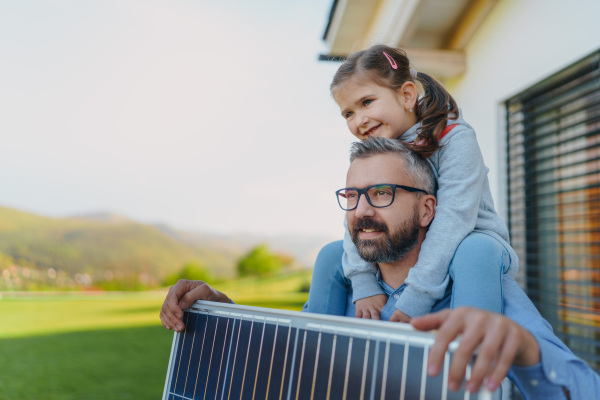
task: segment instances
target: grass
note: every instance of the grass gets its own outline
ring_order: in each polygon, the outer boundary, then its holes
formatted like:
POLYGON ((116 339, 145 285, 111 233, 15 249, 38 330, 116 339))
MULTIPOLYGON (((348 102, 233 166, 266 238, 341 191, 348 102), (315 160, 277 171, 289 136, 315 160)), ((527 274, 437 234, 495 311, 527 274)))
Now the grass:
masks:
MULTIPOLYGON (((159 399, 162 395, 173 334, 160 326, 158 314, 166 292, 129 293, 108 293, 97 295, 71 294, 35 296, 3 296, 0 300, 0 398, 4 400, 25 400, 42 399, 46 400, 147 399, 159 399)), ((240 304, 299 310, 307 297, 307 293, 299 293, 298 289, 310 281, 310 272, 304 271, 288 275, 261 280, 249 278, 214 285, 240 304)))
POLYGON ((53 400, 74 399, 97 400, 104 399, 159 399, 163 389, 172 338, 172 334, 160 326, 97 330, 7 339, 0 340, 0 368, 3 372, 0 378, 0 392, 4 400, 39 399, 53 400))
POLYGON ((218 286, 218 289, 227 294, 235 303, 253 306, 273 308, 278 308, 299 311, 308 298, 308 293, 299 291, 299 289, 309 284, 311 279, 311 271, 300 271, 291 274, 269 278, 247 278, 229 281, 218 286))
POLYGON ((78 293, 51 296, 43 295, 20 297, 4 297, 0 302, 0 338, 29 336, 92 330, 159 325, 159 311, 166 292, 142 292, 144 293, 118 294, 105 293, 90 295, 86 295, 78 293))

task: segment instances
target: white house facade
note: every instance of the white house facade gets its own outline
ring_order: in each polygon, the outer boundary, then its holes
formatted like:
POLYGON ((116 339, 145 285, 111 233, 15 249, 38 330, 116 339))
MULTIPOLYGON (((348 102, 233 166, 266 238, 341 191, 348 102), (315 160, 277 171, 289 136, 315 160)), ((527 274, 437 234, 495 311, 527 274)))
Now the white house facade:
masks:
POLYGON ((440 79, 456 99, 466 119, 475 129, 484 158, 490 170, 489 177, 497 209, 509 226, 512 243, 519 255, 521 265, 520 282, 541 312, 552 324, 558 335, 579 355, 600 372, 600 0, 335 0, 323 40, 331 51, 320 59, 340 57, 378 42, 405 49, 415 67, 440 79))

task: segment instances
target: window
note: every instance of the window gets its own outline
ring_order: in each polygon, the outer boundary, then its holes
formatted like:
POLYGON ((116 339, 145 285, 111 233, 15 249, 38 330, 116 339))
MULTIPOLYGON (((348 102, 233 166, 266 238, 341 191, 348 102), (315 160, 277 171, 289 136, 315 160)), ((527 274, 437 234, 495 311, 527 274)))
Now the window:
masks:
POLYGON ((600 371, 600 50, 581 60, 506 101, 508 204, 508 214, 511 242, 520 258, 521 282, 527 293, 544 317, 551 323, 556 334, 580 357, 588 362, 596 371, 600 371))

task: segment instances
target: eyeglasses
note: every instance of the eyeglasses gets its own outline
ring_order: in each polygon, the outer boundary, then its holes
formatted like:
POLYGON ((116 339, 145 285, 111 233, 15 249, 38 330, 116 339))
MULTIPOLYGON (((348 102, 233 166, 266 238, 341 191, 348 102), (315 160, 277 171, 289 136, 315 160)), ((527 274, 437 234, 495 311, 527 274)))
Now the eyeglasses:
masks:
POLYGON ((377 184, 362 189, 354 188, 344 188, 336 191, 338 202, 341 208, 346 211, 350 211, 357 208, 361 194, 364 194, 369 204, 374 207, 379 208, 389 207, 394 201, 396 189, 401 189, 409 192, 429 194, 424 190, 403 185, 387 184, 377 184))

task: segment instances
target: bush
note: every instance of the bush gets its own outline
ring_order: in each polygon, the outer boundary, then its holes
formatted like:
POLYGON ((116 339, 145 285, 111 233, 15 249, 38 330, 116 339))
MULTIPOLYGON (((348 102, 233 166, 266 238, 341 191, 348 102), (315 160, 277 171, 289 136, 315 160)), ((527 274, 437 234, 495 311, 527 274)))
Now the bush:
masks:
POLYGON ((310 280, 306 279, 302 281, 303 282, 299 285, 298 292, 301 293, 309 293, 310 291, 311 284, 310 280))
POLYGON ((200 280, 206 282, 211 282, 213 279, 212 275, 209 273, 203 265, 197 262, 189 262, 184 264, 180 271, 176 273, 169 275, 165 280, 165 285, 170 286, 176 284, 179 279, 200 280))
POLYGON ((237 269, 238 276, 242 277, 245 276, 253 276, 262 277, 274 275, 283 268, 283 263, 280 257, 269 250, 266 245, 259 245, 251 250, 251 251, 238 262, 237 269))

